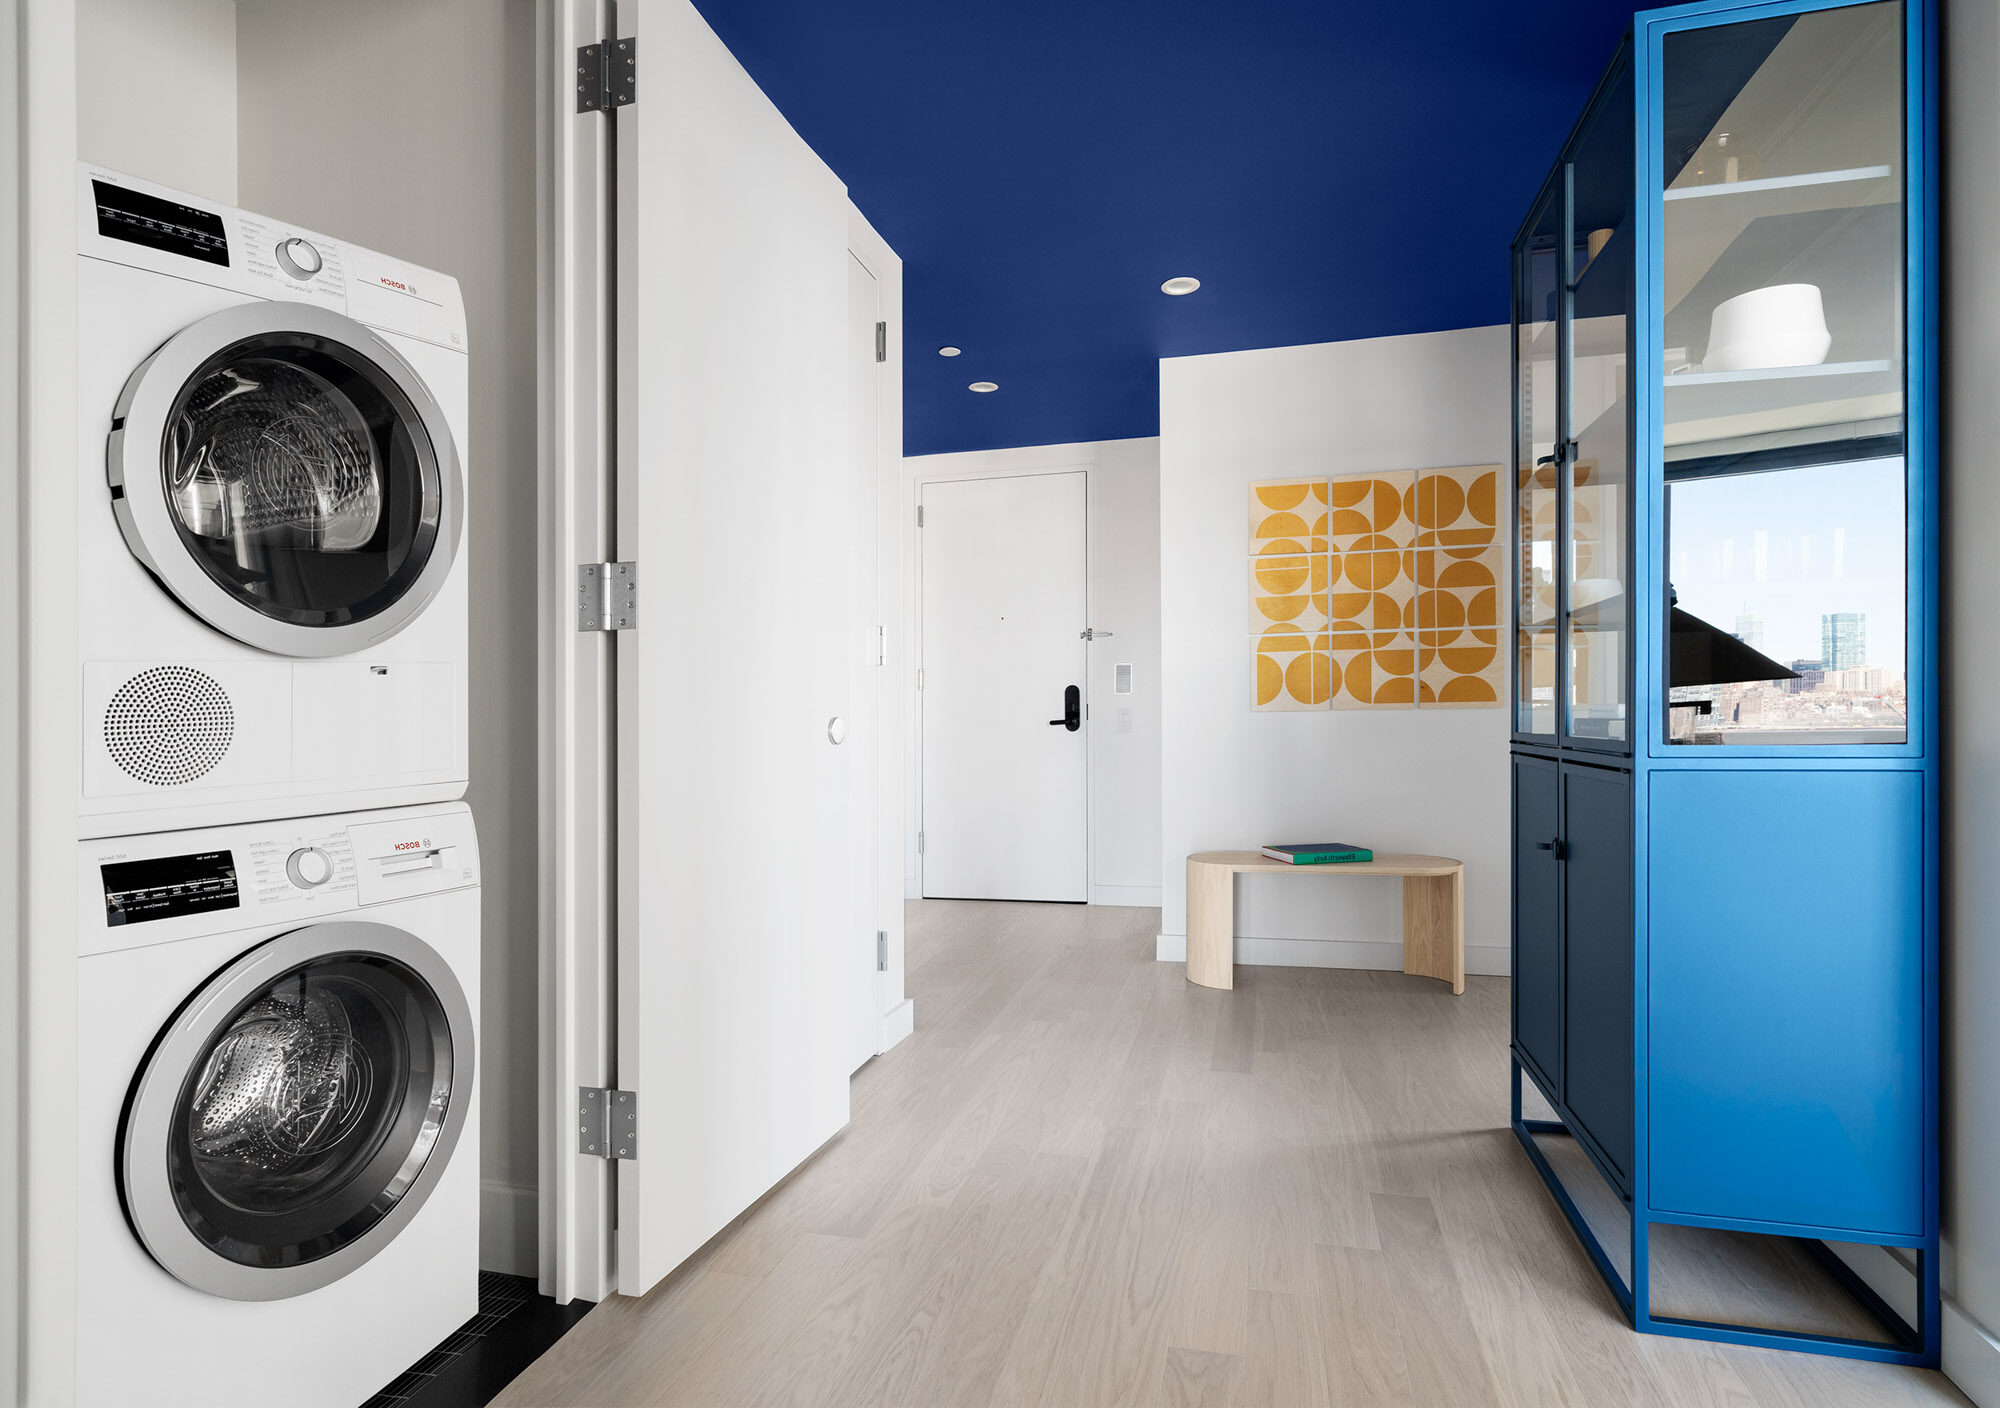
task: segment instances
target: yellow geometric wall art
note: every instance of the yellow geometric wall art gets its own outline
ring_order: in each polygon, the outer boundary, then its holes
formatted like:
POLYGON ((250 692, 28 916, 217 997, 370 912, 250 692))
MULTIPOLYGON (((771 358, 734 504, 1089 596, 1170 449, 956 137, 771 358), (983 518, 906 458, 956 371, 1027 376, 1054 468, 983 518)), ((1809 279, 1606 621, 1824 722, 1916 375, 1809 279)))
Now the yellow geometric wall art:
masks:
POLYGON ((1422 471, 1416 497, 1418 702, 1426 707, 1500 707, 1505 672, 1501 646, 1501 579, 1503 571, 1498 521, 1500 466, 1475 466, 1422 471))
POLYGON ((1330 707, 1337 710, 1351 710, 1413 707, 1416 702, 1416 650, 1409 635, 1401 633, 1330 632, 1331 678, 1330 707))
POLYGON ((1250 555, 1320 553, 1327 551, 1327 483, 1324 478, 1279 480, 1254 483, 1250 486, 1250 555))
POLYGON ((1491 465, 1258 482, 1249 487, 1252 708, 1259 711, 1431 707, 1498 707, 1504 674, 1501 647, 1500 467, 1491 465))
POLYGON ((1324 554, 1260 556, 1250 559, 1251 585, 1250 631, 1260 634, 1272 625, 1289 625, 1309 632, 1323 629, 1327 623, 1328 559, 1324 554))
POLYGON ((1376 474, 1333 477, 1329 485, 1329 547, 1337 551, 1390 549, 1410 546, 1415 538, 1412 514, 1417 475, 1412 471, 1392 471, 1376 474))
POLYGON ((1325 710, 1331 676, 1327 637, 1324 633, 1308 633, 1286 626, 1276 626, 1252 640, 1253 708, 1260 711, 1325 710))

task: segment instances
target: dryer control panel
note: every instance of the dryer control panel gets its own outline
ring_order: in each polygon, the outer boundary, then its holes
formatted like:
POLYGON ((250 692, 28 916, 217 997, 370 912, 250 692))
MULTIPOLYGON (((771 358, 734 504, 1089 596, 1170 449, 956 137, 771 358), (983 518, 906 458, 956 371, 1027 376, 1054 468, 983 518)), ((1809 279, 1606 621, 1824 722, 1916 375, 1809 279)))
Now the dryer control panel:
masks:
POLYGON ((261 297, 314 303, 345 314, 376 329, 397 332, 461 352, 467 348, 465 317, 459 285, 449 276, 265 216, 208 202, 200 197, 85 163, 78 167, 77 245, 79 254, 261 297))
POLYGON ((477 841, 471 814, 461 802, 328 817, 306 818, 82 842, 79 851, 80 954, 88 955, 254 926, 321 920, 345 911, 476 886, 479 879, 477 841))

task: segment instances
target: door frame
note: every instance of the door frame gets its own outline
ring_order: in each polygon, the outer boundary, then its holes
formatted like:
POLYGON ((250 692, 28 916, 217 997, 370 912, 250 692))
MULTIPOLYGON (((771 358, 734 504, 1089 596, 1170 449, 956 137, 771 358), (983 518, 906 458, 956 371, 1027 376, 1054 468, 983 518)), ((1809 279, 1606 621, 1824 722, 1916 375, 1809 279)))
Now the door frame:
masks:
MULTIPOLYGON (((898 843, 904 874, 904 898, 923 899, 922 858, 918 840, 924 829, 924 696, 922 688, 923 610, 922 532, 917 521, 925 486, 933 484, 1043 477, 1080 472, 1084 477, 1084 540, 1085 626, 1093 625, 1096 608, 1092 545, 1095 481, 1091 462, 1067 462, 1031 467, 1011 465, 982 470, 962 466, 926 472, 912 460, 902 515, 910 567, 905 593, 911 664, 902 691, 912 702, 908 744, 910 787, 905 804, 909 820, 898 843)), ((1096 794, 1097 761, 1092 688, 1092 653, 1087 640, 1083 681, 1085 802, 1084 835, 1085 904, 1096 904, 1094 840, 1098 800, 1096 794)))
MULTIPOLYGON (((577 1153, 575 1107, 578 1088, 616 1086, 616 636, 575 629, 576 566, 610 560, 615 539, 615 131, 611 115, 576 113, 575 51, 613 32, 611 0, 537 0, 538 426, 540 532, 538 544, 538 1155, 539 1289, 559 1302, 601 1299, 619 1290, 615 1237, 616 1164, 577 1153)), ((901 852, 905 709, 897 664, 905 639, 902 599, 907 561, 895 526, 902 516, 902 260, 849 201, 847 251, 877 277, 887 344, 878 384, 878 614, 886 654, 880 691, 880 875, 875 891, 888 964, 876 974, 881 1052, 913 1030, 914 1007, 904 994, 901 852)))

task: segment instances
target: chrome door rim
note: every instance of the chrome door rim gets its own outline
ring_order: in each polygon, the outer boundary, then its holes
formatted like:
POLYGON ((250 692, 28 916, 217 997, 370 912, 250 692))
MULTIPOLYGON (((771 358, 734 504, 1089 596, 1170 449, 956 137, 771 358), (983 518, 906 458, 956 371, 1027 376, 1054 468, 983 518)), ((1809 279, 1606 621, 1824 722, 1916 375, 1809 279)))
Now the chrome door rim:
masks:
POLYGON ((130 375, 119 397, 107 446, 107 472, 116 518, 130 550, 180 603, 210 625, 245 644, 296 658, 347 655, 394 635, 418 617, 442 587, 456 559, 463 530, 463 480, 454 438, 441 406, 415 370, 380 335, 345 315, 312 305, 276 300, 231 307, 203 318, 168 340, 130 375), (321 337, 349 348, 377 367, 410 402, 432 453, 439 482, 440 520, 435 544, 415 579, 399 598, 364 620, 329 626, 298 625, 268 617, 226 590, 192 557, 175 526, 159 459, 175 403, 187 382, 213 355, 250 338, 287 333, 321 337))
POLYGON ((340 921, 312 925, 274 938, 246 952, 202 985, 161 1033, 137 1075, 119 1135, 117 1155, 120 1190, 128 1217, 146 1250, 168 1272, 194 1288, 231 1299, 253 1301, 282 1299, 313 1291, 345 1277, 386 1248, 426 1202, 451 1158, 466 1119, 475 1066, 471 1010, 458 979, 434 948, 402 930, 374 922, 340 921), (408 1187, 384 1215, 352 1241, 312 1261, 284 1267, 253 1267, 221 1256, 194 1234, 180 1212, 166 1156, 183 1085, 216 1036, 261 989, 302 964, 343 955, 387 958, 411 970, 428 985, 444 1012, 453 1065, 444 1117, 428 1147, 413 1153, 397 1175, 408 1187))

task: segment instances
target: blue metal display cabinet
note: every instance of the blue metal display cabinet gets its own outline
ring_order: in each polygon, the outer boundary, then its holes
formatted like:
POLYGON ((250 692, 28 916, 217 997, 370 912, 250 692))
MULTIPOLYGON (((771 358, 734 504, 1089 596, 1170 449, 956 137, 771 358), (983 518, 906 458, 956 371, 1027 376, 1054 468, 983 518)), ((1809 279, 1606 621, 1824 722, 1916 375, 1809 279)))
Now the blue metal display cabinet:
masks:
POLYGON ((1534 203, 1514 246, 1514 901, 1513 1122, 1518 1137, 1636 1329, 1918 1365, 1938 1363, 1937 697, 1936 58, 1934 0, 1709 0, 1640 13, 1534 203), (1654 1313, 1654 1230, 1665 1225, 1799 1239, 1882 1328, 1878 1339, 1654 1313), (1630 1254, 1596 1234, 1538 1139, 1572 1137, 1629 1216, 1630 1254), (1915 1265, 1909 1317, 1891 1309, 1826 1243, 1900 1249, 1915 1265), (1524 1077, 1557 1118, 1523 1117, 1524 1077))

